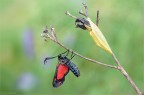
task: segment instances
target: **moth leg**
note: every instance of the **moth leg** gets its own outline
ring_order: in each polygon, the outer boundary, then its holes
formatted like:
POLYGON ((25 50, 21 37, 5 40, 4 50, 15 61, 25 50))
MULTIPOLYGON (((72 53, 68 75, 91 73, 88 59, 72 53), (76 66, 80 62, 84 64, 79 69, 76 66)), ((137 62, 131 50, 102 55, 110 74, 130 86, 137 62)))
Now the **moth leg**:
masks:
POLYGON ((66 51, 60 54, 64 54, 68 51, 66 51))
POLYGON ((69 48, 67 51, 67 54, 64 56, 68 56, 69 52, 69 48))
POLYGON ((64 54, 70 51, 68 50, 67 50, 64 52, 60 54, 64 54))
POLYGON ((72 51, 71 58, 70 60, 76 55, 76 53, 75 55, 72 51))

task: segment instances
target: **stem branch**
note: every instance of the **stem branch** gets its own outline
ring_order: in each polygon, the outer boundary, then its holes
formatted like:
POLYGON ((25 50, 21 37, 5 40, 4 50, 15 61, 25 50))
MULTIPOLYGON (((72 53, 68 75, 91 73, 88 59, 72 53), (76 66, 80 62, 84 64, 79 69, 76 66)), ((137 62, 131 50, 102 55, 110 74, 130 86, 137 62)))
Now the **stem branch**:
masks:
POLYGON ((118 67, 116 66, 106 64, 92 59, 86 57, 70 49, 69 49, 63 45, 63 44, 56 40, 55 40, 49 36, 45 35, 42 35, 43 37, 48 38, 53 41, 53 42, 57 44, 63 48, 67 50, 69 50, 69 52, 72 52, 76 55, 86 60, 90 61, 94 63, 96 63, 100 65, 104 65, 103 66, 115 69, 118 69, 118 67))
POLYGON ((123 67, 118 60, 114 53, 112 55, 115 61, 118 66, 118 68, 117 68, 124 76, 134 89, 138 95, 142 95, 142 93, 136 85, 131 78, 127 73, 123 67))

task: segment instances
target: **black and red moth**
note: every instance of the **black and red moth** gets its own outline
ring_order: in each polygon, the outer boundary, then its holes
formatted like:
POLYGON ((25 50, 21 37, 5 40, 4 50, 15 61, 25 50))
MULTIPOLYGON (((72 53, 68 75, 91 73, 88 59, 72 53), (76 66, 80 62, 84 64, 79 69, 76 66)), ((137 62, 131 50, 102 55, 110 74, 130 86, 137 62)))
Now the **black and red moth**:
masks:
MULTIPOLYGON (((60 54, 57 56, 55 56, 58 57, 58 64, 57 64, 55 73, 53 81, 53 87, 57 88, 58 87, 62 85, 65 80, 65 76, 68 74, 69 70, 76 76, 79 77, 80 76, 80 72, 76 66, 75 64, 70 61, 74 56, 71 56, 71 59, 68 59, 66 56, 68 55, 64 55, 60 54)), ((47 60, 54 58, 56 57, 54 57, 48 57, 44 60, 44 64, 46 61, 47 60)))

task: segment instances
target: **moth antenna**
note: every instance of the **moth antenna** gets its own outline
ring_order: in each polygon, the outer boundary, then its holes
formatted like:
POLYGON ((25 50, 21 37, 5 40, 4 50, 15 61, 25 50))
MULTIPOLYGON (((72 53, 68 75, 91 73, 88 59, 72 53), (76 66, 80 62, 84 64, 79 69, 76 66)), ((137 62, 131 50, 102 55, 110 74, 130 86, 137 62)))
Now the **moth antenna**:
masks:
POLYGON ((57 57, 59 56, 54 56, 56 57, 48 57, 44 59, 44 64, 48 62, 46 61, 57 57))

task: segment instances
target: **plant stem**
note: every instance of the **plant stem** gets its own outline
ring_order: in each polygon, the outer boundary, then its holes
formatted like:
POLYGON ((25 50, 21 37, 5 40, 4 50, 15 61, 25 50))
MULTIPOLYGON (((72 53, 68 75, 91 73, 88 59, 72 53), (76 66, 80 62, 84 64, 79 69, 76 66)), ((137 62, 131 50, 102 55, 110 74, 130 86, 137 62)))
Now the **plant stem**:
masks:
POLYGON ((118 67, 116 66, 106 64, 92 59, 86 57, 70 49, 69 49, 63 45, 63 44, 56 40, 55 40, 49 36, 45 35, 42 35, 43 37, 48 38, 53 41, 53 42, 57 44, 63 48, 67 50, 69 50, 69 52, 73 53, 82 58, 86 60, 90 61, 94 63, 96 63, 100 65, 104 65, 103 66, 115 69, 118 69, 118 67))
POLYGON ((67 48, 62 44, 58 42, 57 43, 57 44, 65 49, 70 51, 71 52, 72 52, 78 56, 89 61, 96 63, 100 65, 102 65, 106 67, 114 68, 115 69, 119 69, 115 66, 113 66, 111 65, 105 64, 101 62, 91 59, 79 54, 80 53, 74 52, 74 51, 67 48))
POLYGON ((142 93, 136 85, 131 78, 127 73, 123 67, 118 60, 114 53, 112 53, 112 55, 115 61, 118 66, 118 68, 117 68, 124 76, 134 89, 138 95, 142 95, 142 93))
POLYGON ((97 10, 96 22, 97 27, 99 23, 99 10, 97 10))
POLYGON ((88 58, 72 50, 66 47, 61 43, 54 37, 46 33, 43 34, 45 35, 42 34, 43 37, 48 38, 53 41, 53 42, 57 44, 63 48, 67 50, 70 50, 68 51, 84 59, 92 62, 103 66, 115 69, 120 71, 127 80, 131 85, 138 95, 144 95, 142 93, 136 85, 131 78, 127 73, 123 67, 118 60, 114 53, 112 53, 112 57, 113 57, 117 65, 117 66, 110 65, 100 62, 99 61, 88 58))

